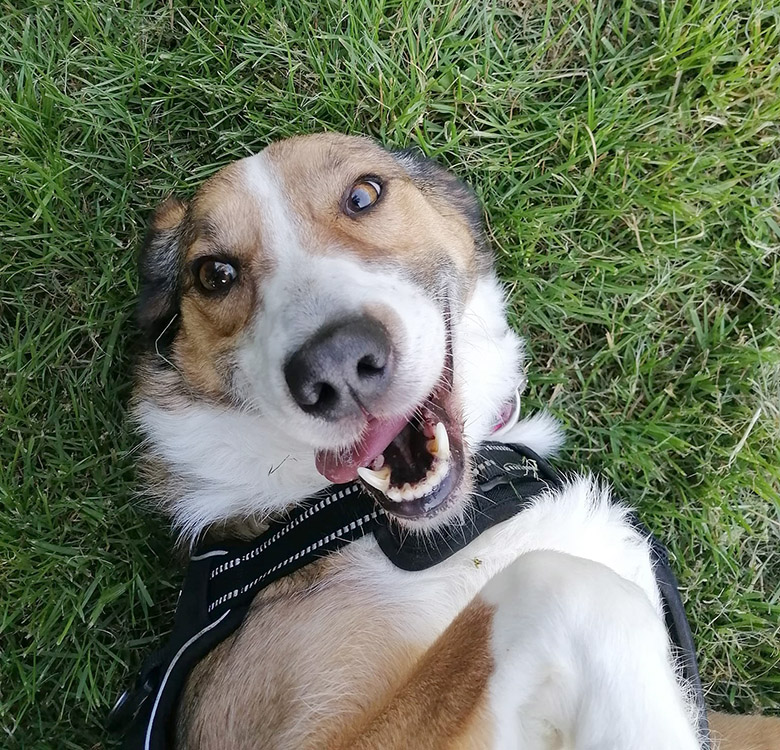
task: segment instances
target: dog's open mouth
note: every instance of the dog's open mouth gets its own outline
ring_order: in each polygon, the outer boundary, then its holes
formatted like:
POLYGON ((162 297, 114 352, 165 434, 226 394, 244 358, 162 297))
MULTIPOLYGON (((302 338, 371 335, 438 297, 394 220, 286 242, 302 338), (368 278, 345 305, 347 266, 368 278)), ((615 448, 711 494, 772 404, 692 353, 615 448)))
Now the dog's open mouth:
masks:
POLYGON ((444 509, 460 482, 463 474, 464 460, 462 428, 453 414, 452 391, 448 378, 444 377, 438 386, 416 410, 412 418, 379 419, 369 416, 367 427, 360 442, 346 451, 320 451, 316 456, 317 469, 326 477, 336 483, 350 482, 358 477, 384 509, 394 515, 406 518, 430 517, 444 509))

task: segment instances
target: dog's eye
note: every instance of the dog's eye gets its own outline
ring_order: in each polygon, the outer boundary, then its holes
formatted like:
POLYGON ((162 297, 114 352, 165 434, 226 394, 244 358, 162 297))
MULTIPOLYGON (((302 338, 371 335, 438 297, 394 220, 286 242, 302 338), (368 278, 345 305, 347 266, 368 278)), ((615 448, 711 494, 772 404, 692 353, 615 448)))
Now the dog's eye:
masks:
POLYGON ((378 200, 382 191, 382 184, 375 178, 370 178, 366 177, 361 179, 352 186, 347 194, 344 205, 345 211, 348 215, 354 215, 363 211, 374 205, 378 200))
POLYGON ((195 277, 200 288, 204 292, 208 294, 226 292, 238 278, 238 271, 232 264, 211 258, 206 258, 199 263, 195 270, 195 277))

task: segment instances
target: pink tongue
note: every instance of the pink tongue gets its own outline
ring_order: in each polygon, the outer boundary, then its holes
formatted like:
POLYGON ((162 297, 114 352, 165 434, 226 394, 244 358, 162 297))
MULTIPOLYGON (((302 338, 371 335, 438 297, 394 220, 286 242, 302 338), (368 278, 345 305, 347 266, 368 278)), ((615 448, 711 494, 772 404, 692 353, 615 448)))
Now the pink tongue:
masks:
POLYGON ((354 480, 357 476, 357 468, 361 466, 367 467, 392 441, 396 437, 407 422, 408 418, 399 417, 390 419, 370 419, 359 443, 346 451, 321 451, 317 452, 315 461, 317 470, 330 481, 337 484, 346 483, 354 480))

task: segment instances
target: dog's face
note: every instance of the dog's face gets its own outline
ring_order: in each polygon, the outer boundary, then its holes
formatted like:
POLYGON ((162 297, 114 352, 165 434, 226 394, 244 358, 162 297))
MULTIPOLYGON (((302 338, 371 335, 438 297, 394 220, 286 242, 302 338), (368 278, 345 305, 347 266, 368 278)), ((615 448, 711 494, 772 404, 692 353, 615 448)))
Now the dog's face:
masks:
POLYGON ((149 345, 138 378, 137 412, 155 453, 168 468, 167 500, 178 522, 192 533, 217 520, 280 509, 331 482, 342 483, 360 477, 383 507, 405 524, 423 528, 462 509, 471 488, 470 460, 474 445, 488 434, 520 380, 520 343, 507 326, 482 227, 481 210, 472 192, 439 166, 408 153, 390 153, 367 140, 335 135, 316 135, 275 143, 259 154, 230 165, 206 182, 188 205, 170 200, 155 213, 142 254, 139 319, 149 345))

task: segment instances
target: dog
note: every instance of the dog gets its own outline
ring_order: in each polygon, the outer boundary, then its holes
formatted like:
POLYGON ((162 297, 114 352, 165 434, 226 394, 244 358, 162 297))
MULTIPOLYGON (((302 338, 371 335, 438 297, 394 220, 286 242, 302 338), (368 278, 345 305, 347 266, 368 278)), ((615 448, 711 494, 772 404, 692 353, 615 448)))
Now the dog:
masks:
MULTIPOLYGON (((475 192, 442 167, 412 151, 389 152, 368 139, 328 133, 291 138, 230 165, 205 182, 188 204, 171 198, 154 212, 140 258, 139 323, 145 344, 138 368, 133 410, 147 445, 147 482, 183 541, 252 538, 272 520, 330 485, 359 480, 401 535, 425 538, 472 511, 476 451, 488 439, 527 446, 541 457, 554 455, 563 441, 557 423, 545 413, 518 421, 515 396, 525 387, 524 343, 510 327, 475 192)), ((199 661, 180 696, 173 733, 177 749, 266 748, 516 748, 524 750, 694 750, 701 747, 700 715, 670 647, 647 536, 628 521, 629 510, 611 500, 609 486, 588 474, 540 493, 524 511, 492 527, 440 564, 413 573, 392 565, 369 534, 271 584, 255 597, 241 626, 199 661)), ((778 750, 780 723, 771 719, 710 714, 713 746, 726 750, 778 750)))

